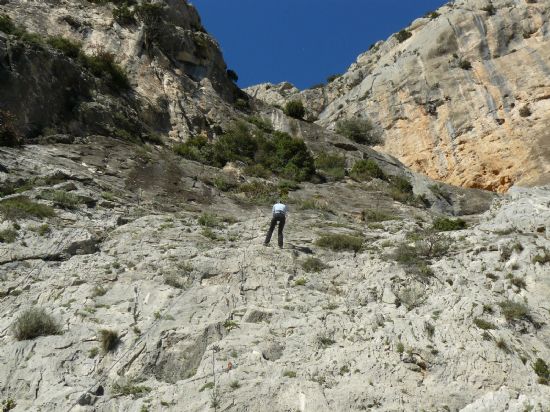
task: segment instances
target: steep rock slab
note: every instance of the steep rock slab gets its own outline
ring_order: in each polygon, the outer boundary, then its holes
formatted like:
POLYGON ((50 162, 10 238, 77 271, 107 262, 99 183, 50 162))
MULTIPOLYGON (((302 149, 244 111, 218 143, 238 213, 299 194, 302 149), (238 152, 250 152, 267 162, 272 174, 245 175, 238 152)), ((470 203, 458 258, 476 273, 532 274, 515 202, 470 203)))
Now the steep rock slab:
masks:
POLYGON ((546 1, 517 1, 499 0, 488 3, 480 0, 461 0, 444 6, 431 16, 415 20, 405 31, 401 43, 396 35, 373 45, 369 51, 359 56, 346 73, 324 87, 300 91, 287 84, 255 86, 246 90, 251 95, 272 104, 282 105, 293 98, 303 100, 311 116, 321 125, 332 129, 339 119, 362 117, 371 119, 383 135, 384 143, 380 149, 399 158, 404 164, 435 179, 458 185, 503 192, 514 184, 531 185, 547 183, 550 169, 550 140, 545 127, 550 111, 548 80, 550 69, 546 63, 549 59, 548 35, 550 4, 546 1))

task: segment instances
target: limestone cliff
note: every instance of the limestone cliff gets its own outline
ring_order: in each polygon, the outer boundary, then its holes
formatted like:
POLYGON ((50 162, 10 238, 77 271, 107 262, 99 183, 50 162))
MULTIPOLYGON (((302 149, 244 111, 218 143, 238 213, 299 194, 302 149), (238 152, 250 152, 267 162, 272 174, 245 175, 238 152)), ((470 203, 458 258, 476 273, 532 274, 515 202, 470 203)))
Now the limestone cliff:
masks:
POLYGON ((17 1, 1 2, 0 14, 10 17, 15 28, 12 33, 3 33, 0 37, 0 69, 2 85, 0 89, 0 108, 13 113, 23 134, 29 137, 55 133, 88 134, 92 132, 103 134, 136 135, 147 131, 167 135, 176 140, 184 140, 190 136, 202 132, 213 135, 213 130, 235 116, 232 104, 243 94, 228 76, 226 66, 216 41, 206 33, 193 6, 184 1, 169 0, 157 2, 78 1, 17 1), (127 78, 128 87, 114 87, 97 79, 106 60, 108 64, 114 63, 127 78), (82 49, 80 56, 65 44, 67 40, 78 43, 82 49), (89 61, 90 57, 99 59, 89 61))
POLYGON ((452 184, 505 192, 512 184, 533 185, 548 182, 550 178, 550 136, 547 130, 550 90, 548 86, 550 49, 548 36, 550 5, 549 1, 497 0, 490 2, 482 0, 459 0, 446 5, 423 18, 419 18, 401 32, 371 46, 369 51, 361 55, 345 74, 323 87, 300 91, 288 84, 256 86, 248 89, 249 94, 269 103, 282 105, 286 100, 299 98, 304 101, 312 118, 331 130, 339 119, 361 117, 371 119, 383 134, 384 142, 380 149, 397 157, 412 169, 452 184))

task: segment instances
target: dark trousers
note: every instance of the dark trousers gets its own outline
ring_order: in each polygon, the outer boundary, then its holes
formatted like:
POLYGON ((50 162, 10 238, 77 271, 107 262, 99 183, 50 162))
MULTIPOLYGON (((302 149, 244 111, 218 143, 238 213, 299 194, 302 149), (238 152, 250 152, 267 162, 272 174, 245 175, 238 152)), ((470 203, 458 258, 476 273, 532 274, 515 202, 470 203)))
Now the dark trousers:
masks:
POLYGON ((272 234, 278 222, 278 246, 282 248, 283 246, 283 231, 285 224, 285 215, 281 213, 282 214, 274 214, 268 231, 266 236, 265 243, 266 245, 269 244, 272 234))

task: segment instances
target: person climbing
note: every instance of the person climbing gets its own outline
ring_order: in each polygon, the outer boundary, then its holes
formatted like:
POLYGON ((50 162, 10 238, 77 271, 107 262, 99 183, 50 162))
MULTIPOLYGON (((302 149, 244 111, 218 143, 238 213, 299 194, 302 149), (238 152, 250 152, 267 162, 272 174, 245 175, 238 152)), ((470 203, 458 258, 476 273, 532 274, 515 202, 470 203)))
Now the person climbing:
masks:
POLYGON ((285 225, 286 217, 288 211, 288 207, 279 200, 273 205, 272 210, 272 218, 269 229, 267 233, 266 238, 264 244, 265 246, 269 245, 270 240, 276 225, 278 224, 278 244, 279 248, 283 248, 283 230, 285 225))

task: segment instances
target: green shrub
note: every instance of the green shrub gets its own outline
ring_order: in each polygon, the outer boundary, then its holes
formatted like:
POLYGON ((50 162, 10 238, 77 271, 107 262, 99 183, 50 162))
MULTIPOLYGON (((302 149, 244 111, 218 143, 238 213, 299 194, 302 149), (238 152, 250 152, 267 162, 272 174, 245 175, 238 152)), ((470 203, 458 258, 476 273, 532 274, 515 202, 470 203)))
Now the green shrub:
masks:
POLYGON ((461 230, 466 228, 466 222, 461 219, 450 219, 445 217, 443 218, 437 218, 433 223, 433 229, 440 231, 448 231, 461 230))
POLYGON ((46 42, 52 47, 61 52, 68 57, 75 59, 79 57, 82 52, 82 47, 80 43, 60 36, 53 37, 49 37, 46 42))
POLYGON ((15 126, 15 116, 11 112, 0 109, 0 146, 10 147, 14 147, 18 146, 22 144, 22 140, 15 126))
POLYGON ((116 22, 121 25, 129 25, 137 23, 135 17, 135 12, 130 9, 127 5, 123 4, 113 10, 113 17, 116 22))
POLYGON ((527 105, 523 105, 519 110, 519 115, 522 117, 529 117, 532 113, 529 106, 527 105))
POLYGON ((276 201, 279 196, 279 192, 278 188, 274 185, 270 183, 259 181, 254 181, 252 182, 243 184, 239 186, 238 191, 245 194, 247 200, 253 203, 257 204, 261 204, 272 203, 276 201))
POLYGON ((0 231, 0 243, 12 243, 16 240, 17 236, 17 231, 13 229, 7 229, 0 231))
POLYGON ((219 238, 217 234, 209 227, 206 227, 202 229, 201 234, 202 235, 207 238, 214 241, 219 240, 219 238))
POLYGON ((305 114, 305 109, 302 102, 299 100, 294 100, 286 103, 284 111, 286 115, 298 119, 303 119, 303 118, 305 114))
POLYGON ((295 280, 294 285, 295 286, 305 286, 307 282, 307 279, 302 277, 295 280))
POLYGON ((91 55, 80 54, 80 58, 84 66, 95 76, 106 79, 113 87, 123 90, 130 89, 131 86, 127 75, 122 67, 115 63, 115 55, 100 48, 91 55))
POLYGON ((532 365, 534 371, 539 378, 539 383, 548 385, 550 380, 550 370, 548 366, 544 360, 540 358, 537 358, 536 362, 532 365))
POLYGON ((2 400, 1 406, 2 408, 2 412, 7 412, 13 409, 17 406, 16 402, 12 399, 10 398, 6 398, 8 399, 2 400))
POLYGON ((97 285, 93 287, 92 293, 92 297, 104 296, 107 292, 107 289, 101 286, 97 285))
POLYGON ((400 341, 399 341, 396 346, 396 351, 400 354, 404 353, 405 348, 403 343, 400 341))
POLYGON ((62 190, 54 190, 52 191, 48 191, 41 193, 40 197, 44 199, 49 200, 53 202, 57 205, 61 207, 69 209, 73 209, 81 203, 79 197, 69 192, 62 190))
POLYGON ((390 176, 390 189, 389 193, 392 198, 396 201, 403 203, 411 203, 415 201, 415 197, 413 193, 413 186, 405 177, 397 176, 390 176))
POLYGON ((371 121, 364 119, 348 119, 339 121, 336 124, 336 132, 357 143, 369 145, 375 145, 381 143, 381 139, 375 131, 371 121))
POLYGON ((467 60, 460 60, 459 63, 459 67, 464 70, 470 70, 472 67, 471 63, 467 60))
POLYGON ((403 42, 412 36, 412 33, 409 31, 404 29, 404 30, 399 31, 395 36, 399 43, 401 43, 403 42))
POLYGON ((536 255, 532 258, 532 263, 534 264, 538 263, 542 265, 544 265, 548 263, 550 263, 550 251, 544 249, 543 252, 536 255))
POLYGON ((510 322, 518 320, 530 320, 530 315, 529 308, 524 304, 515 302, 508 300, 506 300, 499 303, 502 313, 507 321, 510 322))
POLYGON ((305 271, 310 273, 315 272, 320 272, 328 267, 319 259, 314 257, 309 257, 304 261, 302 263, 302 267, 305 271))
POLYGON ((329 337, 325 335, 320 335, 317 337, 317 341, 320 347, 322 348, 326 348, 336 343, 336 341, 329 337))
POLYGON ((482 7, 481 10, 486 12, 487 13, 491 16, 495 14, 496 12, 496 10, 493 4, 492 5, 491 3, 486 6, 482 7))
POLYGON ((387 177, 383 171, 373 159, 369 159, 367 160, 360 160, 355 163, 352 168, 350 172, 350 176, 354 179, 360 181, 365 181, 373 178, 384 179, 387 177))
POLYGON ((483 330, 487 330, 496 329, 498 328, 492 323, 481 318, 475 318, 474 320, 474 324, 479 328, 483 330))
POLYGON ((504 340, 505 339, 499 338, 495 343, 497 347, 498 348, 502 350, 506 353, 510 353, 510 348, 509 350, 508 346, 504 340))
POLYGON ((519 289, 526 289, 527 285, 524 279, 520 278, 521 277, 516 277, 510 274, 507 277, 510 283, 511 284, 519 289))
POLYGON ((173 149, 175 153, 187 159, 197 161, 203 163, 210 164, 212 156, 211 145, 208 144, 208 140, 202 136, 198 136, 194 137, 190 137, 186 142, 179 144, 174 145, 173 149))
POLYGON ((274 152, 272 156, 267 156, 270 144, 266 143, 263 148, 263 158, 261 162, 272 171, 286 178, 299 182, 307 180, 313 176, 315 172, 314 160, 303 140, 294 138, 285 133, 275 131, 272 141, 274 148, 274 152))
POLYGON ((61 333, 61 328, 54 318, 50 315, 42 308, 33 307, 22 312, 17 318, 12 327, 13 329, 14 335, 17 340, 27 340, 34 339, 41 336, 56 335, 61 333))
POLYGON ((366 209, 361 212, 361 217, 363 221, 374 222, 380 222, 399 219, 398 217, 392 214, 387 213, 379 210, 370 209, 366 209))
POLYGON ((226 74, 227 72, 227 76, 231 81, 236 83, 237 82, 239 77, 235 71, 231 69, 227 69, 226 74))
POLYGON ((287 193, 290 191, 295 191, 300 189, 300 185, 296 182, 292 180, 280 180, 278 184, 278 188, 281 192, 285 192, 287 193))
POLYGON ((116 382, 112 387, 113 394, 118 395, 127 396, 131 396, 139 398, 144 396, 151 392, 151 388, 146 386, 142 386, 136 385, 130 382, 120 384, 116 382))
POLYGON ((117 331, 110 330, 106 329, 103 329, 99 331, 100 348, 101 347, 104 353, 112 351, 116 349, 120 343, 120 339, 117 331))
POLYGON ((336 154, 325 153, 319 154, 315 160, 315 167, 318 169, 323 171, 326 175, 335 179, 340 179, 344 178, 345 174, 345 170, 346 162, 345 156, 336 154))
POLYGON ((334 251, 350 251, 359 252, 362 248, 364 239, 361 237, 342 234, 324 234, 316 241, 316 245, 321 247, 330 249, 334 251))
POLYGON ((438 12, 434 11, 431 12, 429 12, 424 15, 425 18, 430 18, 431 20, 435 19, 441 15, 438 12))
POLYGON ((218 227, 220 224, 218 219, 215 214, 206 213, 202 213, 198 220, 199 225, 207 227, 218 227))
POLYGON ((249 108, 250 110, 250 105, 249 100, 241 98, 237 98, 235 102, 235 106, 238 110, 243 111, 247 111, 249 108))
POLYGON ((295 371, 286 370, 283 372, 283 376, 285 377, 292 378, 296 378, 297 374, 295 371))
POLYGON ((54 209, 49 206, 33 202, 28 197, 22 196, 19 197, 7 199, 0 202, 0 211, 6 219, 13 220, 20 218, 36 217, 41 218, 51 217, 55 215, 54 209))
POLYGON ((257 116, 251 116, 248 118, 248 122, 254 125, 263 131, 269 133, 273 132, 273 126, 270 120, 262 118, 263 117, 257 116))
POLYGON ((244 174, 249 175, 247 176, 257 177, 261 178, 268 179, 273 176, 273 173, 264 166, 260 164, 251 164, 253 165, 246 166, 243 170, 244 174))
POLYGON ((8 34, 14 34, 16 33, 17 29, 15 25, 9 16, 5 14, 0 14, 0 31, 5 33, 8 34))
POLYGON ((228 192, 238 187, 237 183, 233 182, 235 181, 228 180, 221 176, 218 176, 213 179, 213 185, 219 190, 223 192, 228 192))
POLYGON ((185 279, 181 276, 175 273, 166 273, 163 275, 164 283, 172 287, 179 289, 185 289, 185 279))
POLYGON ((334 74, 327 76, 326 80, 328 84, 329 83, 330 83, 342 76, 342 74, 334 74))
MULTIPOLYGON (((212 144, 208 143, 207 139, 203 137, 190 138, 187 142, 175 146, 174 151, 183 157, 217 167, 223 167, 227 162, 236 161, 242 161, 250 167, 258 165, 279 175, 292 180, 299 181, 309 180, 315 173, 314 161, 303 140, 293 138, 288 134, 280 132, 275 132, 268 138, 262 133, 252 134, 246 122, 236 122, 219 138, 212 144)), ((262 175, 264 170, 257 167, 247 170, 254 172, 260 171, 262 175)))

